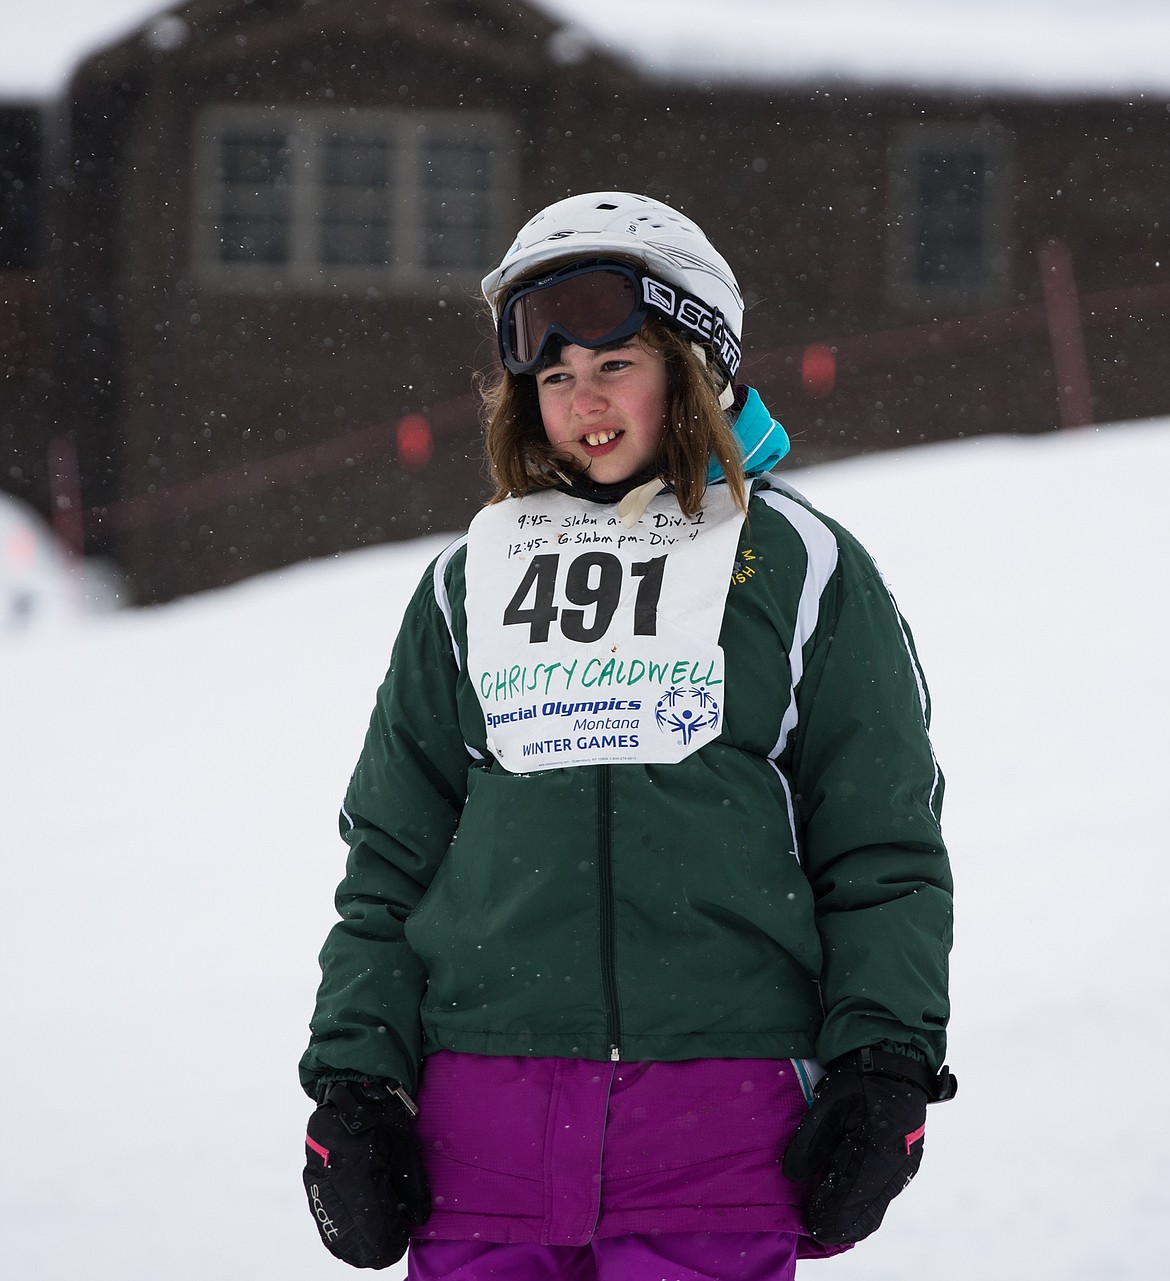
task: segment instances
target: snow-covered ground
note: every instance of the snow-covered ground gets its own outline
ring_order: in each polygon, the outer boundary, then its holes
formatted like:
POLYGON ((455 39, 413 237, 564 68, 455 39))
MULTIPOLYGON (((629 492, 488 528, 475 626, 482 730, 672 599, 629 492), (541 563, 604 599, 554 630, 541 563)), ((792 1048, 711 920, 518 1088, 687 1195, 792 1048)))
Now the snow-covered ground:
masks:
MULTIPOLYGON (((408 592, 442 537, 302 566, 162 608, 41 621, 0 635, 0 884, 3 1049, 0 1072, 0 1273, 14 1281, 305 1281, 352 1275, 320 1248, 299 1187, 305 1101, 294 1078, 343 854, 334 818, 408 592)), ((1164 955, 1170 880, 1165 817, 1170 701, 1170 419, 1033 438, 983 438, 810 469, 790 479, 860 536, 879 560, 913 626, 934 693, 936 747, 949 776, 946 818, 959 896, 951 1060, 962 1081, 958 1101, 933 1110, 924 1172, 894 1207, 881 1234, 842 1260, 801 1265, 804 1281, 1102 1281, 1156 1281, 1166 1275, 1165 1233, 1170 1217, 1170 1115, 1162 1101, 1170 1041, 1170 971, 1164 955)))
POLYGON ((71 557, 55 534, 32 508, 0 491, 0 645, 8 637, 53 626, 65 626, 84 615, 116 609, 124 600, 124 587, 119 574, 106 564, 93 561, 86 563, 71 557))

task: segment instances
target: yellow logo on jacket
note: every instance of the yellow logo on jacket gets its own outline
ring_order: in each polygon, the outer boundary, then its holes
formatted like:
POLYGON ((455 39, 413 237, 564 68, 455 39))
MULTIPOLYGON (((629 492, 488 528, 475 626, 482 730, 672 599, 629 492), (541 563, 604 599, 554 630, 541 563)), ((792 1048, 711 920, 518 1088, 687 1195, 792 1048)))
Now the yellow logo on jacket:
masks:
POLYGON ((744 548, 738 552, 732 568, 731 579, 732 584, 743 584, 755 575, 756 569, 752 563, 758 559, 751 548, 744 548))

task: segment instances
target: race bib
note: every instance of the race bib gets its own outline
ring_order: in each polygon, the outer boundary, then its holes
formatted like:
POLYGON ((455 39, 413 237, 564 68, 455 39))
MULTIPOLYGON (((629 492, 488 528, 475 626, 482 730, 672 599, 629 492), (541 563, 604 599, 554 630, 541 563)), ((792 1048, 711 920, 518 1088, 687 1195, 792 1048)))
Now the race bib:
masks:
POLYGON ((703 510, 691 519, 681 514, 673 495, 658 495, 632 529, 622 525, 615 506, 588 504, 551 491, 483 508, 470 525, 466 564, 468 636, 467 667, 485 716, 490 751, 504 768, 516 774, 581 764, 678 762, 715 738, 722 728, 724 657, 718 641, 743 518, 724 486, 708 489, 703 510))

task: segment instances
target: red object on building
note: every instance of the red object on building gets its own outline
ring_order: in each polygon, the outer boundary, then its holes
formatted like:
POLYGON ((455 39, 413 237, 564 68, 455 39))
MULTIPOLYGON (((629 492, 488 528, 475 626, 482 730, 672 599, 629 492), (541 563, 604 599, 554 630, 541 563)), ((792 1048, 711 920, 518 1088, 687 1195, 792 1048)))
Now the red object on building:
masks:
POLYGON ((396 447, 398 462, 403 469, 409 472, 421 471, 429 464, 433 455, 433 437, 430 423, 426 417, 420 414, 407 414, 399 420, 396 427, 396 447))
POLYGON ((84 517, 81 502, 80 477, 76 446, 71 436, 63 435, 53 438, 49 445, 50 521, 61 542, 70 552, 81 555, 85 544, 84 517))
POLYGON ((835 354, 832 348, 822 342, 807 345, 802 353, 801 370, 802 386, 807 394, 815 398, 824 398, 831 394, 835 388, 837 363, 835 354))
POLYGON ((1052 240, 1041 246, 1038 255, 1045 310, 1052 350, 1059 417, 1063 429, 1091 425, 1094 420, 1085 340, 1071 253, 1063 241, 1052 240))

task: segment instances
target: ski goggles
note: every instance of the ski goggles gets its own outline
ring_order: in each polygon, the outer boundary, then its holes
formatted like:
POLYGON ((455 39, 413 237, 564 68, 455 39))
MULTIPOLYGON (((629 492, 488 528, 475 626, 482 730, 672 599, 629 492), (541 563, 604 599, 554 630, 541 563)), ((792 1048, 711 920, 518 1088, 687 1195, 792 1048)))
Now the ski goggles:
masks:
POLYGON ((612 260, 592 260, 574 262, 541 278, 519 286, 505 297, 497 329, 502 362, 512 374, 534 374, 544 362, 549 344, 554 339, 593 350, 632 338, 639 332, 648 317, 655 316, 707 346, 729 381, 733 381, 741 359, 740 345, 719 311, 684 291, 626 263, 612 260))

